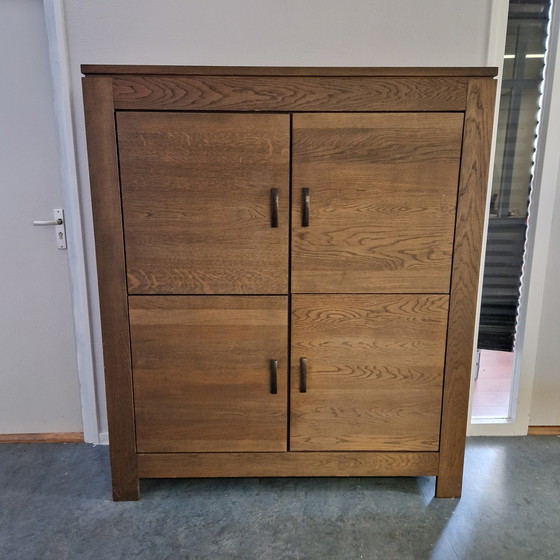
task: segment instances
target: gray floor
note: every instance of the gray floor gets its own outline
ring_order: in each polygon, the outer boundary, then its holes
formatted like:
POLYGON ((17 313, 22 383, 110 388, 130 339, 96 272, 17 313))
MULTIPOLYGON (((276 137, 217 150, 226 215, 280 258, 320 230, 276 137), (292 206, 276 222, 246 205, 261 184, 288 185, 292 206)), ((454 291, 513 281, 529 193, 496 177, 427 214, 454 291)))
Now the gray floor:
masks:
POLYGON ((434 500, 434 478, 283 479, 143 480, 141 502, 117 503, 111 502, 107 448, 84 445, 0 445, 0 560, 69 559, 319 559, 480 559, 499 560, 560 558, 560 437, 530 437, 522 438, 472 438, 468 444, 463 498, 459 500, 434 500))

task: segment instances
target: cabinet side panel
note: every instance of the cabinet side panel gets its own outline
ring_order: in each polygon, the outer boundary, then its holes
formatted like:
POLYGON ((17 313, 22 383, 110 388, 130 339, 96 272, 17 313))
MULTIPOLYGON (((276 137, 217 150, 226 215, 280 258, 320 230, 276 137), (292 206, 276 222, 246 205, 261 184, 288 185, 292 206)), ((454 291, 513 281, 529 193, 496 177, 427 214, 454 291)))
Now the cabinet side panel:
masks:
POLYGON ((491 141, 494 103, 496 87, 495 81, 487 79, 474 79, 469 82, 467 100, 455 235, 445 373, 444 382, 442 425, 440 443, 440 461, 436 492, 437 497, 459 497, 461 492, 468 409, 468 403, 475 322, 478 281, 491 141))
POLYGON ((110 442, 110 453, 113 483, 113 496, 115 500, 133 500, 139 498, 139 490, 135 444, 132 382, 127 296, 117 152, 116 148, 112 80, 105 77, 88 77, 83 79, 83 90, 94 224, 100 305, 110 442))

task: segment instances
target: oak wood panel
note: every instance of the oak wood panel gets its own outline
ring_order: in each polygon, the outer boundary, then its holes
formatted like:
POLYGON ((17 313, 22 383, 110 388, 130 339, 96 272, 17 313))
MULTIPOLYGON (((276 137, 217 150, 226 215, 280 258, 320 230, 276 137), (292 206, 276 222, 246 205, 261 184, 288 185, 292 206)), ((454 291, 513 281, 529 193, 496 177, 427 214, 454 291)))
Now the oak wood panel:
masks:
POLYGON ((0 444, 11 443, 83 443, 84 441, 83 432, 57 432, 55 433, 29 433, 7 434, 0 434, 0 444))
POLYGON ((438 447, 448 302, 447 295, 383 295, 293 295, 292 301, 291 402, 290 449, 297 451, 437 451, 438 447), (306 357, 308 365, 307 393, 299 392, 299 357, 306 357))
POLYGON ((136 500, 140 497, 136 462, 132 381, 125 264, 114 114, 111 79, 104 77, 88 77, 83 79, 83 91, 92 203, 93 210, 102 335, 110 445, 110 454, 113 479, 113 499, 118 500, 136 500))
POLYGON ((283 477, 296 476, 300 477, 321 476, 337 477, 344 476, 428 476, 437 474, 438 464, 438 454, 433 452, 400 453, 396 452, 383 453, 369 452, 288 452, 284 453, 230 453, 196 454, 191 453, 177 454, 139 454, 138 459, 141 478, 199 477, 283 477))
POLYGON ((118 136, 129 293, 187 294, 286 294, 288 290, 289 182, 289 115, 141 113, 118 113, 118 136), (271 191, 275 187, 279 192, 278 227, 271 227, 271 191))
POLYGON ((412 78, 386 77, 369 78, 347 77, 309 77, 183 76, 113 76, 115 106, 119 109, 137 110, 232 111, 458 111, 464 110, 466 97, 466 78, 457 77, 437 78, 420 77, 412 78))
POLYGON ((496 83, 492 80, 474 79, 469 82, 468 102, 465 117, 464 137, 455 234, 454 254, 450 301, 450 309, 443 403, 443 420, 441 433, 440 464, 436 490, 437 497, 459 497, 461 493, 472 357, 473 349, 481 249, 487 187, 496 83))
POLYGON ((217 75, 262 76, 335 76, 348 77, 403 76, 412 77, 416 76, 437 77, 457 77, 496 76, 499 68, 493 67, 271 67, 249 66, 193 66, 171 65, 97 65, 83 64, 80 71, 85 74, 126 74, 149 75, 217 75))
POLYGON ((287 326, 288 322, 287 297, 211 296, 130 296, 130 312, 138 452, 283 451, 287 446, 287 326), (278 394, 271 394, 270 360, 278 360, 278 394))
POLYGON ((546 425, 542 426, 529 426, 527 435, 540 436, 560 436, 560 426, 550 425, 551 426, 546 425))
POLYGON ((388 113, 381 114, 295 114, 293 118, 292 291, 302 293, 360 293, 383 292, 445 293, 449 291, 463 119, 460 113, 388 113), (302 227, 302 207, 299 202, 302 188, 308 188, 310 193, 310 222, 308 227, 302 227))

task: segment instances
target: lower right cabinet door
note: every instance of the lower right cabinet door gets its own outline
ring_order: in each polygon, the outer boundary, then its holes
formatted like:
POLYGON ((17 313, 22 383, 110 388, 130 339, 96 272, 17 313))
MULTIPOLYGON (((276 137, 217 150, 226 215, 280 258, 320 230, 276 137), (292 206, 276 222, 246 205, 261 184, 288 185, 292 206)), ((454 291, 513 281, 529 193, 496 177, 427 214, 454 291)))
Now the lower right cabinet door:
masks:
POLYGON ((390 294, 360 295, 303 294, 292 296, 291 398, 290 403, 290 451, 438 451, 449 296, 445 294, 390 294))

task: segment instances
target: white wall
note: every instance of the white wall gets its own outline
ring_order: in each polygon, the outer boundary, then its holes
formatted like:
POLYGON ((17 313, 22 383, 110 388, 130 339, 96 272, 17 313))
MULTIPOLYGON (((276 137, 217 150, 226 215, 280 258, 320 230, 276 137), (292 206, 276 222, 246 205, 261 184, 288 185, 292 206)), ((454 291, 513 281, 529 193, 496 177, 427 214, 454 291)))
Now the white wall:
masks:
MULTIPOLYGON (((344 0, 158 0, 97 0, 91 3, 80 0, 65 0, 65 5, 81 188, 85 221, 87 225, 86 239, 90 276, 98 387, 103 387, 101 350, 90 205, 79 66, 85 64, 269 65, 313 66, 486 66, 491 0, 344 0)), ((102 393, 99 402, 103 419, 105 403, 102 393)))

